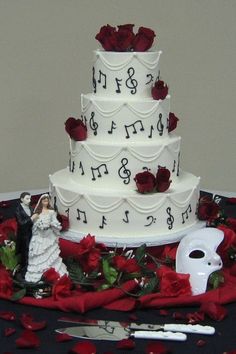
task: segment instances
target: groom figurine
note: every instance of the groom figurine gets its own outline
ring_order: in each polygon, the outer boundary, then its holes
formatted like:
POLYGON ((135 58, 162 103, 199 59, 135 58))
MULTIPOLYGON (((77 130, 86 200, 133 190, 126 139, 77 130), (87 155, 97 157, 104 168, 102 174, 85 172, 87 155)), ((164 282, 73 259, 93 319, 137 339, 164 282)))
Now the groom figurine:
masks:
POLYGON ((37 217, 35 213, 33 216, 33 210, 30 205, 31 199, 31 195, 27 192, 23 192, 20 196, 20 202, 16 208, 15 214, 18 228, 17 230, 16 249, 16 254, 20 254, 20 273, 23 279, 24 279, 27 268, 28 262, 29 243, 32 236, 32 228, 34 220, 37 217))

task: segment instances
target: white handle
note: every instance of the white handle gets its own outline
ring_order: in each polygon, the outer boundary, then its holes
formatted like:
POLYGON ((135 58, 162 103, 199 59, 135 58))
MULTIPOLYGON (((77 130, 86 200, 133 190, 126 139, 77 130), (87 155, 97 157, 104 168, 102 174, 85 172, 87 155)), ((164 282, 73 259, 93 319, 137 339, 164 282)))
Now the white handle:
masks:
POLYGON ((133 331, 135 332, 131 333, 131 336, 135 338, 152 339, 168 340, 179 341, 185 341, 187 338, 186 334, 182 333, 174 332, 176 333, 171 332, 155 331, 133 331))
POLYGON ((164 330, 167 331, 178 331, 186 333, 193 333, 200 334, 213 335, 215 332, 215 328, 210 326, 195 325, 187 324, 168 324, 164 325, 164 330))

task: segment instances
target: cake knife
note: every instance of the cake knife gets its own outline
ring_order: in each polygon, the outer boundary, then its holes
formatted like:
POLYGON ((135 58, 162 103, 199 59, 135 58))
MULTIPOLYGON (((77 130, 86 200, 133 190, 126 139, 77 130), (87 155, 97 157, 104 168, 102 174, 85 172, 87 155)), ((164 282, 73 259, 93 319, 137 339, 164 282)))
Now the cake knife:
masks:
POLYGON ((134 338, 151 339, 165 340, 180 341, 184 341, 187 339, 187 335, 184 333, 164 331, 150 331, 140 330, 136 331, 126 327, 119 327, 107 325, 108 326, 92 325, 88 325, 84 326, 79 326, 73 327, 61 328, 54 330, 58 333, 63 334, 67 334, 73 337, 96 340, 101 340, 118 341, 132 337, 134 338))
POLYGON ((211 326, 202 325, 196 324, 197 325, 187 324, 159 324, 141 323, 141 324, 129 322, 119 321, 121 322, 96 319, 89 319, 81 317, 75 318, 66 317, 62 317, 57 320, 62 322, 82 324, 88 326, 108 326, 126 328, 133 330, 156 331, 166 331, 177 332, 197 334, 212 335, 215 333, 215 328, 211 326))

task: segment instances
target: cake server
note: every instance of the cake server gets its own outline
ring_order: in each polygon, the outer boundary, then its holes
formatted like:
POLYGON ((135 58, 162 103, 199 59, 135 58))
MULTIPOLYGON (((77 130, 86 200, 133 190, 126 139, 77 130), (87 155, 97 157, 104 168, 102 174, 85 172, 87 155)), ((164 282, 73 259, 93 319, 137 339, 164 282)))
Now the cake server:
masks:
POLYGON ((107 325, 106 326, 90 325, 85 326, 80 326, 64 328, 60 328, 55 330, 57 333, 66 334, 70 335, 70 336, 79 338, 97 340, 101 340, 118 341, 132 337, 134 338, 151 339, 165 340, 180 341, 185 341, 187 338, 186 334, 177 332, 151 331, 140 330, 136 331, 126 327, 119 327, 107 325))
POLYGON ((187 324, 155 324, 141 323, 141 324, 129 322, 119 321, 121 322, 96 319, 89 319, 81 317, 75 318, 66 317, 62 317, 57 320, 61 322, 82 324, 88 326, 106 326, 126 328, 132 330, 156 331, 161 331, 159 330, 175 332, 190 333, 209 335, 213 335, 215 332, 215 328, 211 326, 202 325, 196 324, 197 325, 187 324))

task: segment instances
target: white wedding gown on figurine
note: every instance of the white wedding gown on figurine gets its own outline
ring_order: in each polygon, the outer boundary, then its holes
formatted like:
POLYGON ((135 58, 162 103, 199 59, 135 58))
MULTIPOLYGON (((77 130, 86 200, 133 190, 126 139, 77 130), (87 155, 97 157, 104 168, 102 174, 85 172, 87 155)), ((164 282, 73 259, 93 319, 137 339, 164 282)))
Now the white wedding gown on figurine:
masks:
POLYGON ((40 280, 44 272, 50 268, 54 268, 61 276, 68 273, 65 265, 62 260, 60 256, 60 251, 58 241, 59 234, 61 227, 61 225, 57 219, 56 214, 54 210, 48 210, 48 213, 41 213, 37 221, 33 224, 32 236, 29 247, 28 264, 27 271, 25 276, 25 280, 29 282, 36 282, 40 280))

